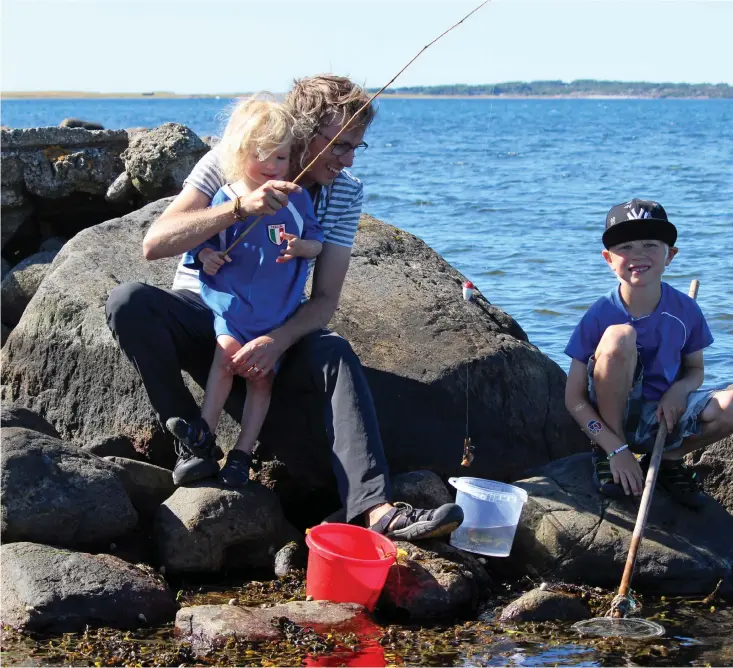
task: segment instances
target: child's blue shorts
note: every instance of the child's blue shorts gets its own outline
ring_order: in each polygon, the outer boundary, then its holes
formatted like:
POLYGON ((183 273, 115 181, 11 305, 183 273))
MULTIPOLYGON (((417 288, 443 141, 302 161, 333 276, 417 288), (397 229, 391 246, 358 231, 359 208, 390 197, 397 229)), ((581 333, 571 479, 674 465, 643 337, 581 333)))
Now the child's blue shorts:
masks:
MULTIPOLYGON (((644 401, 642 396, 643 364, 638 359, 633 384, 626 403, 624 418, 624 424, 626 441, 634 452, 651 452, 656 436, 659 424, 656 417, 658 401, 644 401)), ((698 417, 718 389, 711 390, 697 390, 689 393, 686 409, 672 431, 666 438, 665 451, 679 447, 684 439, 690 436, 699 436, 702 431, 702 425, 698 417)), ((595 360, 592 356, 587 364, 589 400, 597 407, 597 398, 594 387, 593 378, 595 360)))

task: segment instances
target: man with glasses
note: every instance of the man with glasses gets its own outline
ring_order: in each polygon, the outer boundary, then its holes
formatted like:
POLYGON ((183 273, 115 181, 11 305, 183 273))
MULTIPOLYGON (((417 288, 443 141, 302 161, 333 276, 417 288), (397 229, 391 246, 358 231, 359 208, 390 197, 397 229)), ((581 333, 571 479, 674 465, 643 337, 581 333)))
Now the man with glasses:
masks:
MULTIPOLYGON (((308 419, 315 433, 304 436, 303 442, 316 443, 328 437, 333 468, 347 521, 362 521, 369 528, 396 539, 413 540, 450 534, 463 521, 463 512, 455 503, 432 510, 413 509, 409 504, 393 503, 389 475, 372 399, 360 361, 346 340, 325 328, 337 308, 362 207, 363 184, 345 169, 352 166, 354 155, 368 148, 362 137, 375 115, 369 104, 332 147, 318 158, 297 185, 286 182, 269 182, 253 193, 254 199, 208 208, 212 196, 225 183, 215 148, 203 157, 184 183, 183 190, 149 229, 142 246, 146 258, 151 260, 180 255, 231 225, 235 217, 255 212, 270 214, 288 205, 288 194, 302 186, 309 192, 325 235, 322 253, 316 258, 311 295, 282 327, 247 344, 242 355, 231 362, 232 373, 245 379, 284 355, 284 361, 275 381, 273 396, 287 396, 289 405, 298 406, 304 394, 316 394, 323 409, 323 420, 308 419)), ((107 303, 107 321, 123 353, 135 364, 161 424, 176 415, 191 423, 200 420, 200 409, 181 378, 181 368, 196 378, 209 368, 214 348, 213 316, 200 300, 198 273, 179 265, 171 291, 139 283, 122 284, 113 290, 107 303)), ((344 77, 324 75, 297 80, 285 101, 300 128, 303 141, 292 151, 300 160, 293 167, 293 177, 327 146, 340 129, 369 100, 365 91, 344 77)), ((213 437, 192 451, 176 442, 177 461, 172 475, 176 484, 184 484, 215 474, 213 437)))

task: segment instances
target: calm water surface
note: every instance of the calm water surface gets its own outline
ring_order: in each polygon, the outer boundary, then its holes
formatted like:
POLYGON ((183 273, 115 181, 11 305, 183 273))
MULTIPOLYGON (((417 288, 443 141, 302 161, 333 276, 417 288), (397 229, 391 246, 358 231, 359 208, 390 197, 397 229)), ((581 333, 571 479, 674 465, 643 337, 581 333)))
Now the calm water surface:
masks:
MULTIPOLYGON (((364 211, 419 236, 476 284, 489 300, 513 315, 540 349, 566 369, 568 362, 562 351, 573 328, 588 306, 617 283, 600 254, 605 213, 611 205, 636 196, 660 201, 679 230, 679 254, 665 274, 667 282, 686 292, 692 277, 701 280, 699 299, 716 341, 706 353, 706 384, 733 383, 733 100, 385 100, 381 101, 379 114, 366 138, 371 147, 355 164, 353 172, 366 183, 364 211)), ((54 125, 69 115, 96 121, 109 128, 152 126, 169 121, 183 122, 201 135, 220 134, 229 100, 21 100, 2 103, 2 124, 18 127, 54 125)))

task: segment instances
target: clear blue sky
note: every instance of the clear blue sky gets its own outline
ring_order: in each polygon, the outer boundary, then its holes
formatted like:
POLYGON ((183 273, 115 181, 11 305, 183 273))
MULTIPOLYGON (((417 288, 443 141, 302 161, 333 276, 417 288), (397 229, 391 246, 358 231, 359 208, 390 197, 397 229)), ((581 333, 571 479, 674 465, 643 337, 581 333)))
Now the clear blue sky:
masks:
MULTIPOLYGON (((374 88, 388 81, 419 49, 473 8, 480 0, 140 0, 2 0, 2 91, 65 90, 110 92, 171 91, 182 93, 240 92, 262 90, 280 92, 289 88, 292 77, 329 71, 347 75, 374 88)), ((601 79, 733 83, 733 0, 674 2, 619 0, 494 0, 426 52, 398 80, 395 85, 429 85, 445 83, 491 83, 514 80, 597 78, 601 79)))

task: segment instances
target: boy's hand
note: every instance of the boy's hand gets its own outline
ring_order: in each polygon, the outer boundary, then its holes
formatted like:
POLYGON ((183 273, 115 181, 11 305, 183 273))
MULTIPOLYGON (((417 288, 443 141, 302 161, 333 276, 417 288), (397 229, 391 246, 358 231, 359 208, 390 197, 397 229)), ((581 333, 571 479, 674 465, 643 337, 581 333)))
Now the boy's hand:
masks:
POLYGON ((302 253, 303 240, 296 235, 283 232, 281 237, 288 242, 287 247, 281 250, 280 253, 281 257, 277 258, 275 262, 282 263, 287 262, 296 257, 300 257, 302 253))
POLYGON ((199 259, 202 263, 204 272, 209 275, 215 275, 224 264, 231 261, 230 257, 222 252, 218 252, 208 248, 204 248, 199 253, 199 259))
POLYGON ((638 463, 632 452, 628 449, 619 453, 609 460, 611 471, 613 475, 614 482, 621 485, 627 495, 632 494, 638 496, 642 493, 644 483, 641 468, 638 463))
POLYGON ((664 393, 659 402, 656 414, 657 419, 660 424, 663 417, 666 421, 668 432, 672 432, 673 429, 686 409, 687 405, 688 393, 685 387, 678 384, 674 384, 664 393))

